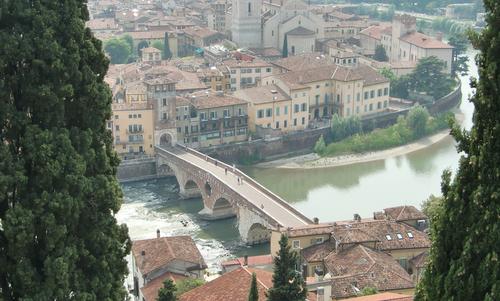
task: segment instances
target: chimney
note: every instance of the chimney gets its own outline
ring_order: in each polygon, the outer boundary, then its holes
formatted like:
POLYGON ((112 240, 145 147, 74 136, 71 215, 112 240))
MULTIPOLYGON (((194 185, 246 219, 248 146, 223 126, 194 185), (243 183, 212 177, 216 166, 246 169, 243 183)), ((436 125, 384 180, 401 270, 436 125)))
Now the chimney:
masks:
POLYGON ((354 216, 354 221, 360 222, 361 220, 361 218, 359 214, 355 213, 354 216))
POLYGON ((161 230, 157 229, 156 234, 157 234, 157 238, 160 238, 160 231, 161 230))
POLYGON ((247 266, 248 266, 248 255, 244 255, 244 264, 242 265, 247 266))
POLYGON ((313 223, 315 224, 319 224, 319 219, 316 217, 313 218, 313 223))

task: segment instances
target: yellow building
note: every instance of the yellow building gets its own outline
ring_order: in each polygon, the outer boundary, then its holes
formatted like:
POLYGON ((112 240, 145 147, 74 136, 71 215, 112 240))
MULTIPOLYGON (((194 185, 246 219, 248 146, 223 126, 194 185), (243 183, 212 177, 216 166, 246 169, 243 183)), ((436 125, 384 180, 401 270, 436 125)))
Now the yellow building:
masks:
POLYGON ((308 103, 306 99, 302 97, 292 98, 284 91, 279 87, 275 85, 267 85, 263 86, 239 90, 234 93, 234 96, 249 102, 249 127, 251 131, 255 132, 258 127, 272 129, 286 132, 296 130, 302 130, 306 128, 308 124, 308 103))
POLYGON ((221 91, 225 93, 231 90, 230 77, 229 70, 224 66, 217 67, 212 67, 204 69, 200 69, 196 72, 201 82, 205 83, 206 87, 212 90, 217 92, 221 91))
POLYGON ((113 131, 114 143, 114 147, 118 154, 123 157, 133 157, 143 155, 154 155, 154 147, 153 106, 146 100, 146 88, 142 82, 133 82, 125 85, 124 97, 124 101, 112 104, 113 117, 108 124, 108 128, 113 131))

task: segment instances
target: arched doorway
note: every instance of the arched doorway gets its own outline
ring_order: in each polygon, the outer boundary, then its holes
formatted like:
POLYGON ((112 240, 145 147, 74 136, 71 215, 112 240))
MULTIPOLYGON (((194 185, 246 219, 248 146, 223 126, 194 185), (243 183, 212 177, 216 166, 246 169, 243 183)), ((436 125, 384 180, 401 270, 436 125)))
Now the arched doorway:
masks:
POLYGON ((160 141, 160 146, 172 146, 172 142, 173 140, 171 135, 167 133, 166 133, 162 135, 161 134, 160 141))

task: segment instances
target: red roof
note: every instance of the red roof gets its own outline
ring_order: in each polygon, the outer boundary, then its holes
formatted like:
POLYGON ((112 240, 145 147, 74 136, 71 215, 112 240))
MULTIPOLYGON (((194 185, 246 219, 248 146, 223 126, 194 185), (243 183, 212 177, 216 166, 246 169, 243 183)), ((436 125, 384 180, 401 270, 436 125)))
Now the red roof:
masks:
POLYGON ((417 46, 421 48, 430 49, 452 49, 453 47, 448 44, 445 43, 434 38, 418 32, 412 32, 401 37, 400 40, 404 41, 417 46))
POLYGON ((346 300, 357 301, 412 301, 414 297, 410 296, 401 294, 393 293, 385 292, 387 293, 382 293, 366 296, 351 298, 346 299, 346 300))
MULTIPOLYGON (((268 255, 250 256, 248 257, 247 261, 247 265, 249 266, 253 266, 266 265, 273 264, 273 260, 271 255, 269 253, 268 255)), ((235 259, 229 260, 222 263, 222 266, 227 266, 238 265, 243 266, 244 264, 244 257, 240 257, 235 259)))
POLYGON ((141 291, 144 297, 145 301, 156 301, 158 296, 158 292, 161 287, 163 287, 163 282, 168 279, 172 280, 175 283, 182 280, 187 278, 186 276, 168 272, 148 283, 143 287, 142 286, 141 291))

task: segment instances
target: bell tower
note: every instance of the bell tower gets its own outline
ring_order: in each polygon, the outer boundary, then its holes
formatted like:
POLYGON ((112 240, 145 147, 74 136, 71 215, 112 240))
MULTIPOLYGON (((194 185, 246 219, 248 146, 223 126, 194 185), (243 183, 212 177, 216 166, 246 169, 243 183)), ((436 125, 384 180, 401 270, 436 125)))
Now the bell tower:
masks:
POLYGON ((232 26, 231 30, 232 34, 232 40, 240 47, 257 48, 261 48, 262 44, 262 24, 261 14, 262 0, 233 0, 232 17, 232 26))

